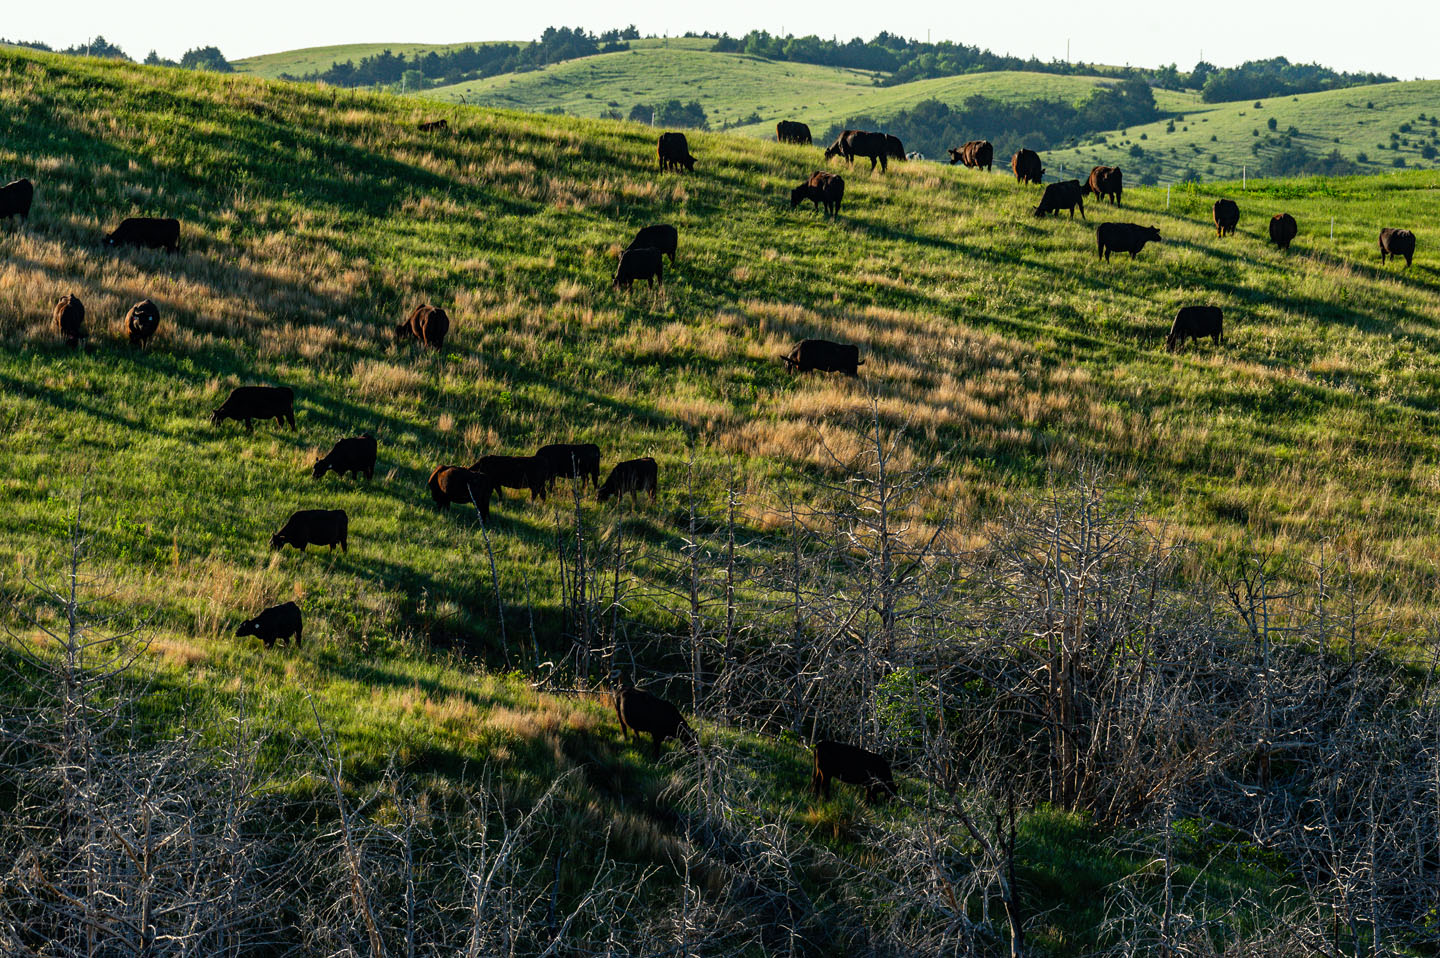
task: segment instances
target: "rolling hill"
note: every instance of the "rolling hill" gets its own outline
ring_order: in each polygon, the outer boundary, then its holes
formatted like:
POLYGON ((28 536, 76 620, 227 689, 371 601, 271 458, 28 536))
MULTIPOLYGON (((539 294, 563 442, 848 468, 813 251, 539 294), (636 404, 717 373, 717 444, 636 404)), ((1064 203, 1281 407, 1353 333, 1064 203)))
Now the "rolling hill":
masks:
MULTIPOLYGON (((1186 547, 1153 586, 1190 594, 1255 557, 1290 586, 1343 566, 1383 624, 1362 645, 1414 651, 1432 614, 1440 475, 1440 273, 1424 225, 1440 215, 1440 173, 1293 181, 1127 191, 1124 218, 1159 224, 1165 239, 1136 258, 1097 263, 1092 219, 1035 219, 1036 192, 1003 177, 925 163, 852 171, 837 221, 791 206, 789 189, 822 163, 818 151, 722 133, 694 133, 695 175, 657 174, 649 127, 21 52, 0 51, 0 177, 37 183, 32 216, 0 225, 0 585, 5 601, 4 708, 25 705, 56 648, 34 625, 66 626, 33 583, 65 582, 78 513, 89 613, 145 632, 129 748, 157 736, 255 734, 259 809, 240 831, 285 841, 262 862, 284 893, 264 898, 275 939, 305 943, 339 912, 354 921, 324 947, 402 951, 404 910, 443 862, 469 855, 451 912, 480 913, 479 878, 513 861, 530 939, 557 931, 572 905, 588 951, 632 934, 650 955, 706 938, 775 954, 774 928, 827 954, 873 954, 877 936, 950 928, 995 941, 1005 833, 987 779, 931 788, 918 761, 901 765, 901 802, 869 808, 848 791, 823 802, 807 794, 814 688, 761 701, 756 690, 812 635, 826 637, 824 669, 889 628, 861 568, 875 509, 850 490, 874 474, 872 448, 911 486, 898 541, 907 578, 918 542, 947 542, 938 575, 1017 529, 1013 519, 1087 464, 1103 463, 1115 498, 1138 503, 1158 542, 1186 547), (432 468, 556 441, 596 441, 605 463, 652 455, 662 475, 657 499, 602 503, 564 483, 545 501, 510 492, 483 526, 468 509, 435 510, 425 487, 432 468), (656 761, 623 736, 597 686, 613 665, 696 708, 705 749, 656 761), (674 223, 681 245, 659 288, 611 289, 616 257, 640 225, 674 223), (299 431, 208 421, 231 387, 288 384, 296 392, 299 431), (272 552, 268 537, 298 508, 345 508, 351 520, 348 552, 272 552), (861 378, 787 375, 778 358, 807 336, 858 343, 866 358, 861 378), (232 635, 240 618, 292 598, 306 609, 304 647, 269 651, 232 635), (310 478, 315 455, 362 429, 378 436, 382 459, 374 480, 310 478), (105 248, 103 233, 129 215, 175 215, 184 223, 180 253, 105 248), (1198 301, 1225 308, 1226 344, 1166 353, 1161 344, 1177 307, 1198 301), (394 342, 394 325, 420 300, 444 305, 455 323, 441 351, 394 342), (1415 225, 1423 247, 1412 269, 1379 266, 1376 225, 1415 225), (54 301, 71 291, 86 303, 91 348, 67 350, 51 325, 54 301), (149 351, 130 349, 120 320, 142 296, 160 305, 162 328, 149 351), (1282 207, 1301 222, 1290 253, 1266 245, 1263 224, 1282 207), (1241 203, 1241 230, 1218 240, 1207 218, 1217 195, 1241 203), (747 683, 709 704, 701 681, 754 661, 747 683), (788 561, 830 535, 820 568, 784 581, 788 561), (495 844, 547 808, 546 833, 532 845, 495 844), (333 863, 332 882, 284 880, 333 863), (446 136, 415 129, 433 115, 450 121, 446 136)), ((1252 934, 1254 909, 1289 910, 1309 892, 1304 867, 1190 807, 1143 819, 1043 798, 1021 803, 1010 857, 1040 954, 1090 954, 1113 943, 1112 906, 1179 897, 1211 908, 1231 940, 1252 934)), ((904 754, 922 715, 916 656, 865 700, 830 706, 825 728, 904 754)), ((1317 689, 1357 673, 1315 651, 1317 689)), ((972 714, 986 693, 962 683, 946 719, 972 714)), ((955 580, 945 598, 970 615, 970 581, 955 580)), ((14 824, 15 785, 0 787, 0 824, 14 824)))
POLYGON ((334 63, 349 60, 358 61, 367 56, 377 55, 386 50, 409 57, 430 52, 441 52, 470 45, 483 46, 485 42, 463 43, 440 44, 404 43, 362 43, 304 48, 234 60, 232 64, 236 72, 268 79, 278 79, 283 75, 298 77, 327 70, 334 63))

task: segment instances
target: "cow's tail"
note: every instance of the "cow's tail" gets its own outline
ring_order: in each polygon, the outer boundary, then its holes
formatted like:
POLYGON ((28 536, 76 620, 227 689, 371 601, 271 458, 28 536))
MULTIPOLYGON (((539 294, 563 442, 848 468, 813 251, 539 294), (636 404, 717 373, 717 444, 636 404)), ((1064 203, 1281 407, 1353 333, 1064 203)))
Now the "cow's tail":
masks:
POLYGON ((859 359, 856 364, 857 366, 859 365, 863 365, 865 364, 865 360, 861 359, 859 359))

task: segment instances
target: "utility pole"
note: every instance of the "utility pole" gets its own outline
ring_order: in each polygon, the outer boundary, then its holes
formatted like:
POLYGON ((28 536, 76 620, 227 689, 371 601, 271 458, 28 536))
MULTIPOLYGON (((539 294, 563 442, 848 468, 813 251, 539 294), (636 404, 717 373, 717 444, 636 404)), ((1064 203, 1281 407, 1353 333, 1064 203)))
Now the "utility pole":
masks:
POLYGON ((1067 37, 1066 57, 1065 61, 1068 67, 1071 57, 1071 40, 1067 37))

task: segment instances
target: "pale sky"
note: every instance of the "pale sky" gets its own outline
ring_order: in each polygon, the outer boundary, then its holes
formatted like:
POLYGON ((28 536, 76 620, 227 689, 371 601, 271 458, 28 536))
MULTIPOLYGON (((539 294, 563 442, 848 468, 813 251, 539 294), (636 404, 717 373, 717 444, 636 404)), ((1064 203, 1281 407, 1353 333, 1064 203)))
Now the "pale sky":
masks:
POLYGON ((1280 54, 1295 62, 1318 62, 1338 69, 1379 71, 1405 79, 1440 77, 1440 1, 1396 0, 1358 4, 1337 0, 1204 0, 1200 2, 1096 3, 1083 0, 1026 0, 978 5, 945 0, 926 3, 855 2, 820 6, 747 0, 702 3, 650 0, 606 4, 565 0, 518 4, 445 0, 406 4, 357 0, 343 4, 272 0, 214 4, 200 0, 143 0, 137 5, 104 0, 5 0, 0 35, 8 39, 41 40, 59 49, 101 34, 139 60, 152 48, 174 60, 191 47, 215 44, 231 59, 301 47, 360 42, 448 42, 533 39, 548 25, 580 26, 596 32, 634 22, 644 35, 709 30, 741 35, 751 29, 868 38, 881 30, 916 38, 948 39, 1020 56, 1064 59, 1068 40, 1072 60, 1151 67, 1172 62, 1187 70, 1202 57, 1222 67, 1280 54))

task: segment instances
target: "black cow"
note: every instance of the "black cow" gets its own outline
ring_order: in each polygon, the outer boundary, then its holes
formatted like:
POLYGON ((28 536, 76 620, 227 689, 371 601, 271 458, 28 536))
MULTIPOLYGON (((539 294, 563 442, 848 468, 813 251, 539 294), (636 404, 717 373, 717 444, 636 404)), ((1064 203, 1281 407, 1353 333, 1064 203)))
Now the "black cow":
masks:
POLYGON ((1238 206, 1232 199, 1219 199, 1214 203, 1212 213, 1213 220, 1217 230, 1217 237, 1233 234, 1238 222, 1240 213, 1238 206))
POLYGON ((658 760, 663 742, 673 737, 693 750, 698 744, 698 738, 676 707, 664 699, 634 687, 625 679, 613 692, 613 703, 624 737, 627 742, 632 731, 638 740, 640 733, 651 734, 654 754, 658 760))
POLYGON ((473 504, 483 520, 489 518, 490 487, 485 477, 471 470, 452 465, 443 465, 436 468, 429 477, 427 486, 437 509, 447 510, 451 504, 473 504))
POLYGON ((126 314, 125 323, 131 346, 144 349, 157 330, 160 320, 159 308, 151 301, 147 299, 134 304, 126 314))
POLYGON ((339 475, 364 475, 366 479, 373 479, 377 456, 377 442, 373 435, 366 433, 359 436, 340 439, 335 443, 330 452, 315 461, 312 471, 312 477, 318 481, 328 472, 332 471, 339 475))
POLYGON ((417 126, 421 132, 435 132, 448 131, 448 122, 445 118, 421 122, 417 126))
POLYGON ((864 787, 866 801, 872 804, 896 795, 898 790, 888 761, 882 756, 862 748, 828 740, 815 743, 812 779, 812 793, 829 798, 832 779, 864 787))
POLYGON ((883 133, 857 130, 845 130, 837 137, 836 141, 826 148, 824 156, 827 160, 837 155, 842 157, 852 166, 856 156, 870 158, 872 173, 878 160, 882 172, 886 171, 888 159, 895 158, 903 161, 905 157, 903 146, 898 138, 883 133))
POLYGON ((655 499, 658 487, 658 466, 653 458, 645 457, 617 463, 597 493, 597 501, 604 502, 613 497, 621 497, 627 492, 632 495, 632 505, 636 503, 639 492, 648 492, 651 502, 655 499))
POLYGON ((629 289, 636 280, 645 280, 648 286, 653 289, 657 280, 663 287, 663 255, 660 250, 648 247, 627 249, 621 252, 615 276, 611 287, 629 289))
POLYGON ((259 615, 242 623, 235 633, 237 637, 253 636, 262 640, 265 648, 269 649, 278 641, 284 641, 293 637, 295 647, 299 648, 303 641, 303 622, 300 607, 292 601, 263 610, 259 615))
POLYGON ((180 222, 173 218, 161 218, 141 217, 124 219, 115 230, 105 236, 105 244, 112 246, 121 246, 126 245, 150 248, 163 248, 172 253, 179 250, 180 222))
POLYGON ((538 499, 542 501, 546 499, 551 473, 548 462, 537 456, 518 456, 491 455, 482 457, 470 467, 471 471, 485 478, 487 487, 495 492, 503 502, 503 488, 529 489, 532 500, 538 499))
POLYGON ((442 308, 427 304, 422 304, 414 308, 404 322, 398 325, 395 330, 395 340, 398 345, 410 337, 431 348, 440 349, 450 328, 450 320, 446 311, 442 308))
POLYGON ((664 132, 659 137, 657 149, 660 171, 683 169, 687 172, 693 172, 695 158, 690 154, 685 134, 678 132, 664 132))
POLYGON ((34 187, 30 180, 22 178, 11 182, 0 188, 0 221, 17 215, 27 222, 33 201, 34 187))
POLYGON ((1184 306, 1178 312, 1166 340, 1166 349, 1172 352, 1184 345, 1187 339, 1195 339, 1210 336, 1217 347, 1223 343, 1223 317, 1221 308, 1212 306, 1184 306))
POLYGON ((323 510, 314 509, 294 511, 281 529, 270 538, 271 549, 281 549, 286 543, 304 552, 309 545, 328 546, 332 553, 337 544, 348 553, 348 516, 344 510, 323 510))
POLYGON ((587 480, 594 487, 599 487, 600 449, 596 444, 548 444, 535 451, 535 458, 543 460, 549 473, 549 485, 552 489, 557 478, 577 478, 583 488, 587 480))
POLYGON ((809 145, 813 143, 810 128, 803 122, 782 120, 777 123, 776 130, 776 142, 800 145, 809 145))
POLYGON ((845 184, 842 176, 822 171, 816 171, 802 184, 791 190, 792 209, 806 200, 812 201, 817 209, 823 206, 827 216, 837 216, 843 199, 845 184))
POLYGON ((1098 256, 1108 262, 1111 252, 1128 252, 1133 260, 1148 242, 1160 242, 1161 238, 1158 227, 1126 223, 1107 222, 1099 225, 1096 232, 1098 249, 1098 256))
POLYGON ((852 377, 858 377, 858 366, 865 363, 859 356, 858 346, 814 339, 800 341, 783 360, 789 373, 810 371, 841 372, 852 377))
POLYGON ((641 228, 625 251, 646 248, 654 249, 669 257, 670 263, 674 265, 678 244, 678 232, 675 227, 667 224, 653 224, 641 228))
POLYGON ((1085 185, 1085 191, 1101 200, 1108 195, 1117 207, 1121 205, 1123 190, 1123 174, 1120 167, 1098 166, 1093 168, 1085 185))
POLYGON ((1027 183, 1040 184, 1045 171, 1037 153, 1031 150, 1022 148, 1012 157, 1012 168, 1018 183, 1027 183))
POLYGON ((1388 257, 1401 257, 1405 259, 1407 269, 1410 267, 1415 249, 1415 236, 1409 229, 1385 228, 1380 231, 1379 238, 1379 246, 1382 258, 1382 266, 1386 263, 1388 257))
POLYGON ((1269 236, 1279 250, 1287 250, 1298 233, 1298 225, 1293 216, 1287 212, 1273 215, 1269 225, 1269 236))
POLYGON ((67 346, 73 349, 82 346, 88 338, 85 326, 85 308, 81 300, 72 293, 61 298, 54 307, 53 314, 54 321, 67 346))
POLYGON ((958 148, 951 148, 947 151, 951 158, 951 165, 962 164, 968 168, 991 170, 993 163, 993 145, 990 141, 982 140, 974 140, 966 143, 958 148))
POLYGON ((1085 216, 1083 201, 1084 191, 1078 180, 1073 179, 1050 184, 1045 187, 1040 203, 1034 211, 1034 215, 1038 217, 1048 214, 1058 215, 1059 210, 1068 209, 1072 220, 1077 206, 1084 220, 1085 216))
POLYGON ((218 424, 226 420, 243 421, 247 432, 253 432, 252 420, 275 419, 277 424, 288 423, 293 432, 297 428, 293 409, 294 393, 290 387, 250 386, 241 386, 234 388, 220 408, 213 411, 211 417, 212 424, 218 424))

